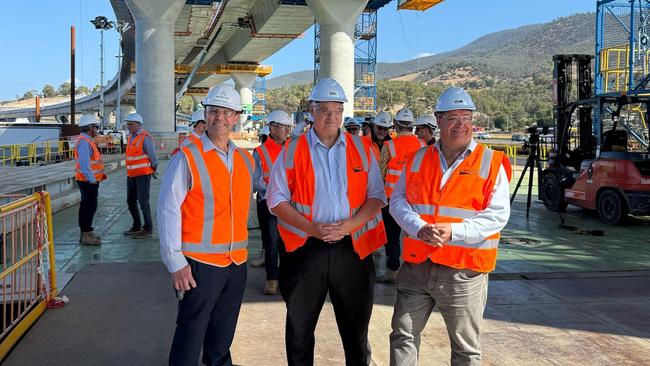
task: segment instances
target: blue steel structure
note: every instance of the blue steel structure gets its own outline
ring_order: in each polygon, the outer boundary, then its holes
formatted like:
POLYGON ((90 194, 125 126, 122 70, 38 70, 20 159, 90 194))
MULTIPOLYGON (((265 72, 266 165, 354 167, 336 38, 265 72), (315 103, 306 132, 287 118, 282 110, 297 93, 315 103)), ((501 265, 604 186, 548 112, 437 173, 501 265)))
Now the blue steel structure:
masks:
POLYGON ((650 2, 643 0, 598 0, 597 5, 596 19, 595 68, 595 95, 614 95, 619 94, 634 95, 650 93, 650 88, 647 84, 650 79, 650 2))
POLYGON ((253 101, 253 107, 252 111, 251 120, 256 121, 263 120, 266 115, 266 81, 265 77, 258 77, 256 81, 254 86, 253 101))

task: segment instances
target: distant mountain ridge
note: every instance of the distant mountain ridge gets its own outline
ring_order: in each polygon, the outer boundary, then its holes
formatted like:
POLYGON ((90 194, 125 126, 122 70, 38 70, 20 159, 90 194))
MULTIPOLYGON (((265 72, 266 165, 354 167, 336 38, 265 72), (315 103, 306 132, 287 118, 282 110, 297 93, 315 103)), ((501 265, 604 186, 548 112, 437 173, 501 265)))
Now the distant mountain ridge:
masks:
MULTIPOLYGON (((454 82, 462 84, 480 79, 515 80, 547 73, 552 70, 552 55, 560 53, 579 53, 594 54, 595 13, 582 13, 556 19, 548 23, 528 25, 517 28, 487 34, 464 46, 452 51, 398 63, 388 63, 378 62, 377 67, 377 76, 379 80, 400 78, 428 83, 449 83, 454 82)), ((310 69, 284 75, 267 80, 267 88, 272 89, 284 86, 309 83, 313 80, 313 73, 310 69)))

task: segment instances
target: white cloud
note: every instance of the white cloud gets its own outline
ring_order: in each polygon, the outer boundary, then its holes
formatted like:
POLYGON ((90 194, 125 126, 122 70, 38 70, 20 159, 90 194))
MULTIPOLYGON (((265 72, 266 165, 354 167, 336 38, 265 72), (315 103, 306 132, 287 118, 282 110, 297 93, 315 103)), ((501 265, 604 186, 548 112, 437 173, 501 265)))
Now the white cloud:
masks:
POLYGON ((424 53, 420 53, 414 58, 421 58, 429 56, 435 55, 435 53, 431 53, 423 52, 424 53))

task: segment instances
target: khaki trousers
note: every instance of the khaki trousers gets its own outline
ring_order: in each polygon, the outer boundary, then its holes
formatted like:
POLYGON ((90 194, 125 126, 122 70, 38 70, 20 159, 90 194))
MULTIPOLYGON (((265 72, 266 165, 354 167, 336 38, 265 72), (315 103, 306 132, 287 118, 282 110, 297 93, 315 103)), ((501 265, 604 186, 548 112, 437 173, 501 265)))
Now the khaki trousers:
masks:
POLYGON ((390 364, 396 366, 404 366, 417 365, 420 342, 420 335, 428 320, 433 309, 436 304, 446 325, 451 345, 451 365, 480 365, 481 360, 480 341, 480 325, 487 300, 488 274, 467 270, 461 270, 433 263, 428 259, 421 264, 403 263, 396 277, 397 298, 392 319, 392 332, 390 336, 390 364))

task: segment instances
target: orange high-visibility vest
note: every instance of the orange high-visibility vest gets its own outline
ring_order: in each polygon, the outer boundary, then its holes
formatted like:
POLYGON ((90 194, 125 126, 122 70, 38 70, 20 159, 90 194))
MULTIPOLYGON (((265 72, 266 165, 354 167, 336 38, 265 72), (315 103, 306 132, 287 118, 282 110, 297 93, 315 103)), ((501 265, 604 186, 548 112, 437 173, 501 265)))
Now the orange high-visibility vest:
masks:
POLYGON ((87 182, 88 180, 81 171, 81 168, 79 160, 78 150, 79 142, 83 140, 90 144, 92 150, 92 154, 90 158, 90 168, 95 177, 95 180, 98 182, 102 181, 106 179, 106 175, 104 169, 104 163, 100 152, 95 143, 90 139, 83 135, 79 135, 76 141, 73 153, 75 161, 75 180, 87 182))
POLYGON ((372 142, 372 138, 369 136, 362 136, 362 138, 368 140, 369 144, 370 142, 371 151, 375 157, 375 161, 376 160, 378 164, 380 160, 380 150, 377 144, 376 144, 372 142))
POLYGON ((150 135, 143 128, 134 138, 130 135, 127 143, 126 154, 126 161, 127 177, 133 177, 151 174, 153 173, 149 156, 144 153, 144 142, 146 137, 150 135))
MULTIPOLYGON (((406 198, 411 207, 426 223, 458 223, 477 214, 488 207, 500 167, 504 167, 509 179, 511 178, 511 169, 509 161, 503 152, 492 150, 479 144, 476 149, 456 168, 441 190, 440 185, 443 173, 440 167, 439 152, 435 146, 428 146, 409 156, 406 165, 406 198)), ((432 262, 459 269, 468 269, 480 272, 489 272, 495 268, 500 233, 496 232, 480 242, 471 244, 460 242, 447 242, 439 249, 411 236, 405 237, 402 257, 405 262, 420 263, 429 258, 432 262)))
POLYGON ((385 145, 389 149, 390 159, 387 165, 388 170, 387 170, 385 178, 385 188, 386 196, 390 199, 392 192, 398 181, 408 155, 427 145, 415 135, 402 135, 390 140, 386 141, 385 145))
POLYGON ((199 142, 200 141, 200 137, 197 137, 194 131, 191 131, 186 137, 191 143, 195 143, 195 144, 199 142))
MULTIPOLYGON (((308 143, 306 135, 302 135, 287 142, 285 154, 285 168, 289 190, 291 194, 291 205, 308 220, 312 222, 313 203, 315 199, 315 177, 308 143)), ((356 214, 366 200, 368 179, 371 159, 370 144, 359 136, 355 136, 345 133, 346 145, 347 186, 348 190, 347 195, 350 207, 350 217, 356 214)), ((386 234, 380 210, 374 217, 351 232, 352 241, 354 249, 361 259, 365 258, 386 243, 386 234)), ((304 245, 308 238, 308 234, 278 218, 278 228, 285 245, 287 252, 292 252, 304 245)))
POLYGON ((181 206, 182 242, 181 249, 184 255, 204 263, 224 267, 232 263, 241 264, 247 260, 248 233, 247 226, 249 206, 252 189, 252 181, 254 165, 252 158, 246 150, 237 148, 234 154, 232 172, 228 172, 227 168, 215 150, 203 152, 203 146, 201 142, 181 148, 191 172, 191 187, 181 206))
POLYGON ((267 184, 269 183, 271 170, 274 164, 282 149, 282 146, 280 145, 271 138, 268 138, 265 143, 261 145, 255 149, 260 159, 262 170, 263 175, 263 179, 267 184))

